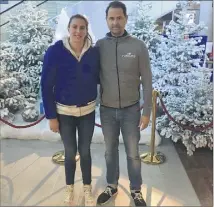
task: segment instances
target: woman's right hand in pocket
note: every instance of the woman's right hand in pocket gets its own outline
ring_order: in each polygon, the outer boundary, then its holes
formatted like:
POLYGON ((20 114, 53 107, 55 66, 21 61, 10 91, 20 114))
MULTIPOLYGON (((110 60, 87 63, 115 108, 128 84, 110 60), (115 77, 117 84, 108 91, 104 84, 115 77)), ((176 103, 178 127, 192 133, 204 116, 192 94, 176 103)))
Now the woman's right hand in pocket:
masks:
POLYGON ((56 133, 59 133, 59 123, 57 119, 50 119, 49 122, 50 130, 56 133))

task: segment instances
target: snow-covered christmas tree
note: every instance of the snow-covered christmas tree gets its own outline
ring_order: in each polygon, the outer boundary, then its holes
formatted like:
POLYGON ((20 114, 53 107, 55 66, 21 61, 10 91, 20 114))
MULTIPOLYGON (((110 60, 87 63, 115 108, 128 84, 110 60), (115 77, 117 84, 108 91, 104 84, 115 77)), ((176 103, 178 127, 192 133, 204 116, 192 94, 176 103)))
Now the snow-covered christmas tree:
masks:
MULTIPOLYGON (((157 49, 157 60, 153 64, 153 76, 154 80, 153 87, 160 91, 163 96, 163 100, 170 115, 178 122, 184 125, 193 127, 204 127, 212 122, 212 108, 213 104, 212 89, 212 84, 209 83, 209 76, 210 71, 200 67, 200 61, 204 54, 205 45, 197 45, 201 42, 201 37, 189 38, 190 35, 197 34, 206 27, 202 24, 189 23, 187 7, 187 2, 182 1, 179 5, 180 11, 176 16, 178 21, 171 21, 170 23, 166 28, 166 36, 161 38, 162 40, 157 49)), ((174 141, 181 140, 186 147, 189 155, 193 154, 194 148, 205 147, 213 148, 213 133, 212 128, 200 131, 185 129, 179 126, 172 121, 168 119, 167 115, 162 116, 157 118, 157 128, 163 137, 170 138, 174 141)))
POLYGON ((35 109, 35 104, 39 93, 40 83, 40 75, 42 67, 42 59, 44 53, 53 40, 53 31, 48 22, 48 15, 47 11, 36 6, 31 2, 25 2, 22 8, 9 14, 10 15, 9 22, 6 28, 8 36, 8 40, 1 43, 0 48, 1 52, 0 56, 1 66, 1 74, 0 80, 2 84, 0 89, 1 107, 1 118, 12 114, 16 112, 20 109, 24 109, 23 114, 23 119, 31 121, 36 117, 38 117, 38 110, 35 109))
POLYGON ((128 31, 131 35, 136 37, 139 39, 144 41, 147 46, 148 50, 149 50, 150 58, 152 58, 155 54, 156 45, 159 39, 159 33, 157 29, 158 25, 156 24, 154 19, 149 15, 150 10, 151 12, 152 4, 150 3, 146 4, 141 1, 137 1, 136 5, 129 15, 129 19, 127 27, 128 31))
POLYGON ((46 10, 40 8, 35 6, 32 2, 25 2, 23 7, 21 9, 11 13, 10 14, 9 22, 6 29, 9 36, 8 40, 4 42, 1 42, 1 53, 5 50, 12 55, 8 56, 3 56, 1 59, 7 71, 11 71, 22 72, 26 74, 28 78, 28 89, 25 93, 25 96, 29 96, 31 92, 38 94, 39 90, 40 80, 40 76, 42 65, 42 61, 43 55, 47 48, 52 42, 53 37, 53 33, 52 29, 49 25, 48 20, 48 14, 46 10))
POLYGON ((189 23, 189 19, 187 7, 188 3, 187 1, 181 1, 179 4, 180 12, 175 15, 177 19, 176 21, 173 20, 166 26, 165 31, 166 35, 161 37, 160 41, 161 40, 156 49, 156 55, 157 59, 154 61, 152 63, 154 82, 153 84, 154 88, 159 89, 163 94, 165 91, 165 87, 169 94, 169 85, 176 85, 180 81, 178 75, 175 80, 171 78, 171 74, 180 74, 182 81, 185 74, 192 71, 193 67, 200 67, 200 63, 201 59, 204 55, 205 45, 198 45, 201 41, 201 37, 189 38, 190 34, 191 35, 197 34, 207 28, 203 23, 197 24, 193 23, 189 23), (177 83, 171 83, 175 81, 177 83), (192 59, 196 56, 197 58, 192 59))
POLYGON ((26 78, 24 74, 19 73, 15 72, 9 72, 3 69, 2 71, 1 69, 0 80, 0 117, 8 120, 13 121, 14 117, 14 113, 21 109, 24 105, 25 100, 26 100, 22 92, 22 84, 26 78))

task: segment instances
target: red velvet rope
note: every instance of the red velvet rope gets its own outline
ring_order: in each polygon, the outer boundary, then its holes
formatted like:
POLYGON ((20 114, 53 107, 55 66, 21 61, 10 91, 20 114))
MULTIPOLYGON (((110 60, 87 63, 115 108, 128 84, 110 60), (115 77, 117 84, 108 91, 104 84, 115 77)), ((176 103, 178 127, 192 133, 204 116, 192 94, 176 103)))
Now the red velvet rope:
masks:
MULTIPOLYGON (((163 109, 165 113, 166 113, 170 120, 177 124, 179 126, 183 128, 183 129, 187 129, 191 131, 197 132, 205 130, 213 126, 213 122, 212 122, 206 126, 204 127, 196 127, 186 126, 178 122, 171 116, 167 110, 161 97, 159 96, 160 101, 163 109)), ((43 115, 40 119, 35 122, 32 123, 28 125, 20 126, 12 124, 5 120, 1 118, 0 117, 0 121, 1 121, 6 124, 14 128, 28 128, 34 126, 40 122, 45 118, 45 115, 43 115)), ((103 126, 100 124, 95 123, 95 127, 96 126, 101 128, 103 126)), ((142 106, 138 109, 141 110, 143 109, 143 106, 142 106)))
MULTIPOLYGON (((40 119, 35 122, 32 123, 32 124, 21 126, 16 125, 12 124, 5 120, 1 118, 0 117, 0 121, 1 121, 6 124, 14 128, 28 128, 33 126, 37 124, 42 121, 45 117, 45 115, 43 115, 40 119)), ((96 126, 101 128, 101 125, 96 123, 95 124, 96 126)))
POLYGON ((42 121, 45 117, 45 115, 43 115, 40 119, 35 122, 32 123, 28 125, 20 126, 12 124, 5 120, 1 118, 0 117, 0 121, 1 121, 6 124, 14 128, 28 128, 33 126, 37 124, 42 121))
POLYGON ((102 125, 100 124, 95 123, 95 127, 96 126, 100 128, 102 128, 102 125))
POLYGON ((203 127, 199 126, 195 127, 187 126, 182 124, 177 121, 171 116, 166 108, 166 107, 161 97, 159 96, 160 101, 163 109, 166 114, 167 114, 168 118, 179 126, 184 129, 187 129, 194 132, 200 132, 205 130, 213 126, 213 121, 209 124, 203 127))
MULTIPOLYGON (((0 117, 0 121, 1 121, 6 124, 14 128, 28 128, 33 126, 37 124, 42 121, 45 117, 45 115, 43 115, 40 119, 35 122, 32 123, 28 125, 20 126, 12 124, 5 120, 0 117)), ((95 123, 95 127, 96 126, 100 128, 103 126, 100 124, 95 123)), ((143 106, 141 106, 139 110, 142 110, 143 106)))

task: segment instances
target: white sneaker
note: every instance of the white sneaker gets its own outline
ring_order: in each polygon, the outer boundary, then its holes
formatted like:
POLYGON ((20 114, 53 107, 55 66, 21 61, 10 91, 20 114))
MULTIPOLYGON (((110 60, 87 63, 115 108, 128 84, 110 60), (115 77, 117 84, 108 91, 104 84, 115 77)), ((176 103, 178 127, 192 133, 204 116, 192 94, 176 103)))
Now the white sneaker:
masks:
POLYGON ((67 185, 66 188, 65 196, 64 203, 67 204, 73 204, 74 196, 74 185, 67 185))
POLYGON ((91 185, 84 185, 84 192, 85 202, 85 206, 94 206, 94 200, 92 196, 92 189, 91 185))

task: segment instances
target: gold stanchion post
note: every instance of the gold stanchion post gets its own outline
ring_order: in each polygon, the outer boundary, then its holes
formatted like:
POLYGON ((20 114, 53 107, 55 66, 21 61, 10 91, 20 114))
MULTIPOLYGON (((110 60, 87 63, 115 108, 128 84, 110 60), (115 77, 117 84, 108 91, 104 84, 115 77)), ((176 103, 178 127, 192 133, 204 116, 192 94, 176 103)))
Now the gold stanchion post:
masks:
MULTIPOLYGON (((65 156, 64 155, 64 151, 62 150, 57 152, 52 156, 52 161, 55 163, 62 165, 64 165, 65 156)), ((78 152, 75 158, 76 159, 76 163, 80 158, 80 156, 78 152)))
POLYGON ((156 152, 155 154, 155 139, 156 121, 156 116, 157 100, 158 92, 155 90, 153 90, 152 95, 152 124, 151 135, 150 152, 144 153, 140 155, 141 160, 145 163, 150 164, 160 164, 164 162, 165 162, 165 156, 160 152, 156 152))

